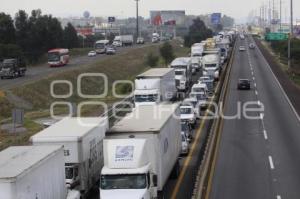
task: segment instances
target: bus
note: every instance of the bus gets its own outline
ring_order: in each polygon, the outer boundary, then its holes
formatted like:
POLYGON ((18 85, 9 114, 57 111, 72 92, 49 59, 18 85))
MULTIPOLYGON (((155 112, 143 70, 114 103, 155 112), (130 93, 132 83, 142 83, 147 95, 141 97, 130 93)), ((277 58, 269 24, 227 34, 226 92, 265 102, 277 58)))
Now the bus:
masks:
POLYGON ((106 53, 106 48, 109 44, 109 40, 98 40, 100 41, 96 41, 95 46, 95 50, 97 54, 101 54, 106 53))
POLYGON ((69 50, 67 49, 53 49, 48 51, 48 63, 50 67, 59 66, 63 66, 68 64, 69 60, 69 50))

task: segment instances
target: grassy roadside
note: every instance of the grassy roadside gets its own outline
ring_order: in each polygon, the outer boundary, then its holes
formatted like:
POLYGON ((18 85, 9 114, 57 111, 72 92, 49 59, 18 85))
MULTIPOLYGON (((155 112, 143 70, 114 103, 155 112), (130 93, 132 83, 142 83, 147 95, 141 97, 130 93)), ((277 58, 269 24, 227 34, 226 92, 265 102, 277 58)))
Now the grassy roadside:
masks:
MULTIPOLYGON (((149 68, 146 64, 146 57, 148 53, 159 54, 159 46, 157 45, 136 49, 132 49, 124 53, 102 59, 94 63, 82 66, 71 71, 63 72, 29 84, 15 88, 10 90, 14 95, 31 104, 33 108, 25 108, 25 128, 27 128, 28 132, 20 135, 10 135, 6 133, 0 132, 0 151, 10 145, 18 145, 27 144, 29 137, 39 131, 42 127, 34 122, 35 119, 40 118, 49 117, 50 113, 49 109, 52 103, 57 101, 62 102, 69 102, 74 103, 77 105, 82 102, 103 102, 109 105, 120 100, 112 96, 112 83, 118 80, 134 80, 135 76, 149 68), (104 98, 88 99, 80 97, 77 92, 77 77, 83 73, 103 73, 107 75, 108 79, 108 95, 104 98), (67 80, 71 82, 73 86, 73 95, 66 99, 56 99, 51 96, 50 91, 51 82, 56 80, 67 80)), ((85 94, 97 94, 102 92, 104 88, 104 83, 99 77, 89 77, 82 80, 82 92, 85 94)), ((10 121, 9 117, 11 116, 11 110, 13 106, 7 98, 5 93, 0 93, 0 125, 3 120, 10 121)), ((81 110, 83 116, 98 116, 103 110, 98 105, 89 105, 83 107, 82 112, 81 110)), ((189 49, 181 47, 179 43, 175 42, 172 42, 173 48, 176 56, 186 56, 189 50, 189 49)), ((70 88, 64 84, 59 84, 54 87, 55 94, 67 94, 70 88)), ((69 110, 64 106, 56 106, 55 111, 56 115, 66 114, 69 110)), ((124 84, 119 86, 115 89, 118 94, 122 94, 129 91, 128 87, 124 84)))
POLYGON ((279 64, 282 70, 288 75, 289 79, 293 81, 296 85, 300 87, 300 74, 295 73, 290 70, 287 63, 287 58, 282 57, 282 56, 274 51, 269 43, 265 41, 261 41, 262 45, 267 49, 276 60, 279 64))

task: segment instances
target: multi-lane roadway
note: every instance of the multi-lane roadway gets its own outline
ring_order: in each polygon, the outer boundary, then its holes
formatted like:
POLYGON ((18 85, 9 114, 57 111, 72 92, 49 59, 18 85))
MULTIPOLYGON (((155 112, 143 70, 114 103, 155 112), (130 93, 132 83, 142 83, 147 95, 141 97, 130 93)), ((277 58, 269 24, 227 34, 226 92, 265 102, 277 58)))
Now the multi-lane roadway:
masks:
POLYGON ((243 52, 239 52, 237 47, 234 59, 231 73, 228 93, 225 106, 225 116, 234 116, 239 112, 238 103, 244 104, 248 102, 253 103, 257 102, 257 106, 252 104, 252 107, 260 107, 264 106, 264 111, 258 111, 250 113, 249 115, 258 117, 254 119, 244 117, 232 119, 226 118, 224 120, 220 143, 217 154, 217 159, 208 197, 212 199, 299 199, 300 195, 300 122, 298 117, 286 95, 272 72, 270 67, 258 48, 252 50, 248 48, 248 44, 254 40, 250 37, 243 40, 238 40, 237 46, 244 45, 247 50, 243 52), (248 91, 241 91, 237 90, 237 82, 239 78, 246 78, 251 79, 252 89, 248 91))
MULTIPOLYGON (((101 54, 94 57, 89 57, 86 55, 73 58, 71 57, 70 63, 66 66, 62 67, 55 67, 53 68, 49 67, 46 63, 38 66, 32 67, 28 67, 27 70, 26 75, 23 77, 18 78, 14 79, 6 79, 0 80, 0 89, 3 90, 9 89, 23 84, 32 82, 37 80, 42 79, 50 75, 57 74, 65 71, 72 70, 73 70, 84 65, 86 65, 97 62, 98 61, 109 55, 101 54)), ((148 44, 144 45, 135 45, 131 47, 126 47, 118 48, 117 53, 117 54, 122 53, 124 53, 131 49, 136 48, 142 48, 146 46, 153 45, 157 45, 155 44, 148 44)))

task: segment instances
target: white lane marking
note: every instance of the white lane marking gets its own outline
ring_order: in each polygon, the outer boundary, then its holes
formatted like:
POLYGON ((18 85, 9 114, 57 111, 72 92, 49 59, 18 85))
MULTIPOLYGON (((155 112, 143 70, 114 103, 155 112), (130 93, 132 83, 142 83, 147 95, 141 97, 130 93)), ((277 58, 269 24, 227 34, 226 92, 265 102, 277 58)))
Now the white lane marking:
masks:
POLYGON ((255 94, 258 95, 258 93, 259 92, 255 91, 255 94))
POLYGON ((261 51, 259 48, 257 48, 259 53, 260 53, 262 57, 264 62, 265 62, 268 67, 267 67, 271 72, 273 76, 275 79, 275 80, 279 86, 282 92, 290 106, 296 116, 296 117, 300 123, 300 117, 297 112, 295 108, 291 102, 285 91, 277 78, 274 73, 269 64, 266 60, 261 51))
POLYGON ((255 81, 255 77, 253 77, 253 81, 255 81))
POLYGON ((257 86, 255 82, 254 85, 255 88, 257 86))
POLYGON ((276 199, 281 199, 281 197, 282 196, 278 195, 277 194, 276 199))
POLYGON ((263 130, 264 138, 266 140, 268 140, 268 136, 266 130, 263 130))
POLYGON ((252 70, 252 73, 251 71, 253 77, 254 73, 252 70))
POLYGON ((268 157, 269 159, 270 168, 273 170, 275 168, 274 165, 273 160, 271 156, 268 157))
POLYGON ((259 101, 257 101, 258 105, 261 105, 261 102, 259 101))

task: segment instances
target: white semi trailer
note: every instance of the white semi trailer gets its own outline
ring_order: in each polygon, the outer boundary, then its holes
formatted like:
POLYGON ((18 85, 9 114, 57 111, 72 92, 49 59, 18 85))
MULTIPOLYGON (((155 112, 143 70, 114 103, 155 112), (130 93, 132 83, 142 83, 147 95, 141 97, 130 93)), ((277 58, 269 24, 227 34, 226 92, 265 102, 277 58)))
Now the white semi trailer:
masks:
POLYGON ((19 146, 15 147, 10 147, 0 152, 0 198, 3 199, 73 199, 79 199, 80 197, 79 193, 72 191, 68 192, 66 189, 64 175, 65 177, 63 147, 61 146, 19 146))
POLYGON ((107 133, 104 142, 104 166, 101 172, 100 187, 100 199, 122 198, 139 199, 148 199, 157 198, 158 191, 162 191, 164 186, 172 172, 175 178, 179 173, 179 167, 178 160, 181 150, 181 128, 179 104, 162 104, 154 106, 140 106, 113 126, 107 133))
POLYGON ((135 105, 149 105, 158 104, 162 102, 169 101, 175 98, 177 91, 175 83, 175 74, 174 69, 166 68, 154 68, 156 69, 151 69, 137 76, 135 80, 135 89, 134 93, 135 105))
POLYGON ((107 118, 65 118, 31 137, 31 142, 35 145, 60 145, 64 146, 65 168, 66 177, 65 182, 68 187, 73 188, 81 192, 84 198, 86 194, 99 180, 99 176, 103 163, 103 140, 108 127, 108 122, 107 118))

